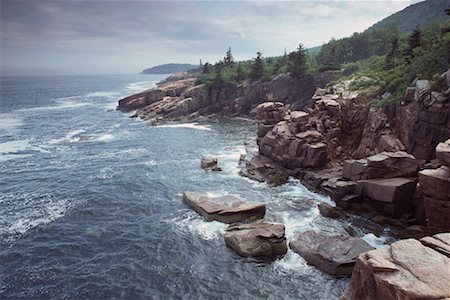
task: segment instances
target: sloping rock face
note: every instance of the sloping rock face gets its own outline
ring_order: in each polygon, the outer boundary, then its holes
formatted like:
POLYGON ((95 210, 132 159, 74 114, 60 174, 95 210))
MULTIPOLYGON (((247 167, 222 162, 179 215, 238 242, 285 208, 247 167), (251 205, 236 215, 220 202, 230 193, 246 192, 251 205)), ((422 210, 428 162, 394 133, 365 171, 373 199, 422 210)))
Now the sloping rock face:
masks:
POLYGON ((213 197, 208 197, 192 192, 185 192, 183 195, 183 201, 204 217, 205 221, 217 221, 229 224, 237 222, 247 222, 265 218, 266 205, 259 203, 245 203, 242 199, 233 196, 213 197))
POLYGON ((392 132, 389 125, 388 118, 384 112, 380 109, 372 106, 369 110, 366 123, 365 123, 360 143, 358 147, 352 155, 356 158, 362 158, 376 154, 385 151, 391 152, 404 151, 405 147, 402 143, 392 132))
POLYGON ((308 231, 298 236, 298 239, 289 243, 290 248, 295 252, 301 255, 310 264, 315 266, 325 272, 333 275, 342 276, 348 276, 351 274, 357 258, 360 254, 375 249, 360 238, 339 236, 331 236, 312 231, 308 231))
POLYGON ((445 299, 450 298, 450 286, 449 282, 450 270, 450 260, 448 253, 450 246, 450 233, 442 233, 421 240, 407 239, 394 243, 389 247, 370 251, 359 256, 352 274, 350 283, 340 300, 376 300, 380 299, 387 300, 402 299, 406 300, 413 299, 445 299))
POLYGON ((287 246, 285 234, 285 227, 281 224, 275 224, 263 222, 254 222, 256 223, 231 225, 225 232, 224 239, 226 244, 240 255, 243 256, 266 257, 273 257, 283 255, 287 252, 287 246))
POLYGON ((130 111, 138 109, 162 100, 166 97, 178 97, 189 88, 193 86, 195 78, 184 77, 180 79, 175 81, 168 81, 160 85, 156 88, 145 91, 125 98, 120 100, 117 109, 123 111, 130 111))
MULTIPOLYGON (((432 160, 435 156, 435 148, 437 144, 450 138, 450 95, 440 91, 433 91, 429 82, 425 80, 418 80, 415 87, 407 89, 405 96, 405 102, 401 105, 396 105, 396 112, 394 120, 395 126, 398 130, 398 135, 400 139, 405 146, 407 151, 419 159, 432 160)), ((450 74, 450 69, 446 74, 450 74)))

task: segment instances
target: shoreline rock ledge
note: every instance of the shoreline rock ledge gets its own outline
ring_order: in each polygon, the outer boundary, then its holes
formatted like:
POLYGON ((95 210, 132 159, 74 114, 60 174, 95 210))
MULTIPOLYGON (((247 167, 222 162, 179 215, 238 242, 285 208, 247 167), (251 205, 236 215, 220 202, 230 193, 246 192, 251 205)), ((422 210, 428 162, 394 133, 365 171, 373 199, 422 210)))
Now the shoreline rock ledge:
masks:
POLYGON ((394 243, 389 247, 370 251, 359 256, 352 274, 351 281, 340 300, 374 300, 378 299, 389 300, 400 299, 404 300, 415 299, 450 299, 450 233, 441 233, 433 236, 423 238, 419 240, 413 239, 402 240, 394 243))
POLYGON ((254 222, 256 223, 230 225, 225 233, 224 238, 226 244, 240 255, 243 256, 270 257, 274 257, 286 254, 287 250, 287 244, 285 234, 285 226, 282 224, 274 224, 263 222, 254 222))
POLYGON ((239 222, 248 222, 263 219, 265 215, 266 208, 265 204, 259 203, 248 203, 237 197, 233 196, 209 197, 193 192, 183 192, 183 202, 190 206, 192 208, 198 213, 204 217, 205 221, 217 221, 228 224, 239 222))

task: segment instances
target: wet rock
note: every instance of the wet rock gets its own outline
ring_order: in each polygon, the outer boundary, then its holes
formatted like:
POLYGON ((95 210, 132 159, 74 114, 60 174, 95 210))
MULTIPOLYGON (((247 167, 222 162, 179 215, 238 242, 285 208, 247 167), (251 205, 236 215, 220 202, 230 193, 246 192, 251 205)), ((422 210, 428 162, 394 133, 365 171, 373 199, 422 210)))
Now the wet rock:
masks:
POLYGON ((205 170, 216 171, 221 171, 221 169, 218 165, 218 159, 216 158, 202 156, 201 159, 201 168, 205 170))
POLYGON ((183 195, 183 201, 201 215, 203 216, 206 221, 217 221, 229 224, 237 222, 247 222, 264 218, 266 207, 264 204, 258 203, 248 203, 237 197, 233 196, 209 197, 191 192, 185 192, 183 195))
POLYGON ((347 276, 351 274, 356 260, 359 255, 363 253, 374 249, 373 247, 366 243, 363 239, 354 237, 344 236, 332 236, 312 231, 308 231, 298 236, 298 239, 289 243, 290 248, 295 252, 299 254, 310 264, 315 266, 321 270, 327 273, 338 276, 347 276))
MULTIPOLYGON (((403 299, 407 300, 412 299, 446 299, 450 297, 450 286, 448 282, 450 266, 450 258, 433 249, 435 248, 426 246, 428 242, 423 242, 413 239, 407 239, 393 243, 389 248, 382 248, 365 253, 359 256, 352 274, 351 280, 349 285, 342 296, 340 300, 381 299, 386 300, 403 299)), ((434 236, 447 247, 450 243, 450 239, 446 236, 434 236)))
POLYGON ((449 139, 444 142, 439 143, 436 148, 436 156, 442 164, 443 164, 448 167, 450 167, 450 139, 449 139))
POLYGON ((276 173, 274 174, 269 176, 267 183, 268 183, 270 187, 276 187, 284 184, 288 182, 289 177, 287 174, 283 173, 276 173))
POLYGON ((339 207, 335 207, 328 204, 324 202, 322 202, 318 204, 318 208, 321 215, 325 217, 335 219, 342 218, 346 217, 346 213, 339 207))
POLYGON ((224 237, 226 244, 240 255, 243 256, 266 257, 274 257, 284 255, 287 251, 287 246, 285 234, 285 227, 281 224, 275 224, 263 222, 257 222, 255 223, 231 225, 226 231, 224 237))
POLYGON ((347 179, 352 180, 383 178, 406 177, 416 177, 419 167, 419 163, 414 156, 402 151, 396 152, 383 152, 361 160, 348 160, 344 162, 342 176, 347 179))

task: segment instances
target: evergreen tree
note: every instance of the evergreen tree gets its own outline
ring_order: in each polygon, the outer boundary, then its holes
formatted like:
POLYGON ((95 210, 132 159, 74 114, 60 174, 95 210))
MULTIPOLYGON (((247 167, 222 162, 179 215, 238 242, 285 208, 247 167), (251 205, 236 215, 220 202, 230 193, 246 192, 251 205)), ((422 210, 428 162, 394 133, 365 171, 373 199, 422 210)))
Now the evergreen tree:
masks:
POLYGON ((255 59, 253 64, 251 68, 250 77, 251 80, 254 81, 258 80, 264 77, 265 73, 265 69, 264 64, 262 57, 262 53, 261 52, 257 52, 257 56, 255 59))
POLYGON ((306 71, 306 55, 305 50, 302 44, 299 44, 297 51, 291 52, 288 57, 289 58, 288 71, 289 71, 291 76, 295 78, 299 78, 305 75, 306 71))
POLYGON ((241 64, 238 64, 238 66, 236 72, 236 81, 240 82, 241 81, 245 79, 245 74, 243 69, 242 68, 241 64))
POLYGON ((399 41, 397 37, 396 37, 392 40, 391 44, 391 48, 389 52, 386 56, 384 67, 387 70, 391 69, 397 66, 397 62, 396 61, 398 56, 399 46, 399 41))
POLYGON ((416 27, 412 34, 410 36, 408 40, 408 47, 405 52, 407 59, 409 59, 413 57, 413 50, 421 46, 421 38, 422 34, 419 28, 420 27, 416 27))
POLYGON ((209 67, 210 65, 207 61, 203 66, 202 70, 202 74, 206 74, 210 73, 210 69, 209 67))
POLYGON ((234 61, 231 51, 231 47, 229 47, 227 53, 226 51, 226 56, 225 56, 223 61, 225 65, 225 66, 229 67, 233 66, 234 62, 234 61))

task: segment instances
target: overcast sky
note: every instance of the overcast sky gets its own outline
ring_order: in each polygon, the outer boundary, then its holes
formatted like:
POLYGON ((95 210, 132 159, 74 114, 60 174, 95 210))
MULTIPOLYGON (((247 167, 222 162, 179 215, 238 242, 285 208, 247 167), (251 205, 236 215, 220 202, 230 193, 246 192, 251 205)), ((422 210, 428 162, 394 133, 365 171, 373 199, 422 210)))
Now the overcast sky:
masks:
POLYGON ((285 48, 289 53, 301 42, 308 48, 320 45, 332 38, 341 38, 366 29, 376 22, 418 1, 287 1, 160 1, 79 1, 1 0, 1 67, 4 72, 19 71, 29 73, 108 74, 136 73, 147 67, 170 62, 196 63, 200 60, 214 62, 223 57, 228 47, 232 48, 235 59, 246 59, 254 57, 257 51, 262 51, 265 56, 281 55, 285 48))

